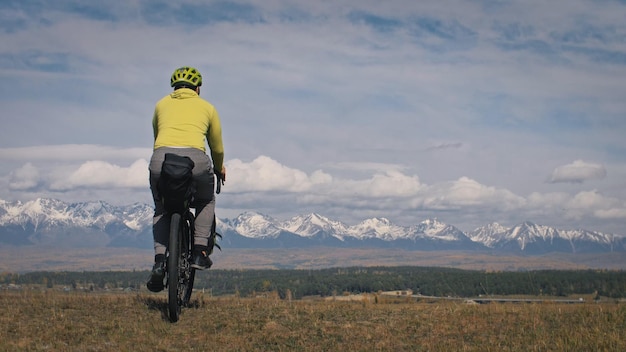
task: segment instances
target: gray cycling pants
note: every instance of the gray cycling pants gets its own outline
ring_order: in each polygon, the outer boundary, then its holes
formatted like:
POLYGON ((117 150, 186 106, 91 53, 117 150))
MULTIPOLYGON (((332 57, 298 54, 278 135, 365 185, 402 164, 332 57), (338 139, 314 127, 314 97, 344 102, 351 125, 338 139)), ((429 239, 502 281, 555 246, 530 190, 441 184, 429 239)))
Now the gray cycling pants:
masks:
POLYGON ((168 216, 163 217, 164 209, 157 186, 161 171, 162 164, 166 153, 172 153, 189 157, 194 161, 193 177, 196 184, 196 191, 194 203, 192 205, 195 210, 195 245, 207 246, 209 237, 213 223, 215 208, 214 185, 214 173, 210 157, 204 151, 194 148, 181 148, 161 147, 154 151, 149 164, 150 178, 150 184, 155 206, 155 211, 153 219, 153 233, 155 254, 165 254, 169 241, 169 237, 170 221, 168 216))

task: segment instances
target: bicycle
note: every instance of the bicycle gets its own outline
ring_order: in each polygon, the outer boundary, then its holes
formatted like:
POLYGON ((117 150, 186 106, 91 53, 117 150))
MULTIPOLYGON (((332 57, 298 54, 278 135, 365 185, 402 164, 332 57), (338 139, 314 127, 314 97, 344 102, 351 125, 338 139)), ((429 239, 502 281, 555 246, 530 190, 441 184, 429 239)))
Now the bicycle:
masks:
MULTIPOLYGON (((163 163, 160 182, 160 188, 166 213, 164 216, 170 216, 169 245, 166 254, 166 270, 165 285, 168 289, 168 310, 170 322, 175 322, 179 320, 182 307, 188 307, 192 294, 196 269, 192 267, 194 242, 194 226, 195 216, 191 211, 195 189, 192 172, 194 165, 193 161, 189 158, 167 153, 163 163)), ((216 238, 222 236, 216 232, 216 219, 215 214, 209 240, 212 246, 218 246, 216 238)), ((220 194, 222 181, 216 173, 216 194, 220 194)))

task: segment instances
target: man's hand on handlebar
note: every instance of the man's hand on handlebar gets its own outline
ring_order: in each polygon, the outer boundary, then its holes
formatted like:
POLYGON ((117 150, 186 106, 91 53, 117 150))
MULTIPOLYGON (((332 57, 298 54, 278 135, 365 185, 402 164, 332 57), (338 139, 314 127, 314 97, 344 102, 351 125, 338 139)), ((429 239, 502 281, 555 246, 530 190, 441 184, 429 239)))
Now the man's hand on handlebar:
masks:
POLYGON ((221 190, 221 186, 225 183, 226 179, 226 168, 224 167, 223 166, 221 172, 216 172, 215 174, 217 178, 216 191, 217 194, 220 194, 221 190))
POLYGON ((223 185, 225 183, 226 179, 226 168, 223 166, 219 176, 218 176, 220 179, 223 185))

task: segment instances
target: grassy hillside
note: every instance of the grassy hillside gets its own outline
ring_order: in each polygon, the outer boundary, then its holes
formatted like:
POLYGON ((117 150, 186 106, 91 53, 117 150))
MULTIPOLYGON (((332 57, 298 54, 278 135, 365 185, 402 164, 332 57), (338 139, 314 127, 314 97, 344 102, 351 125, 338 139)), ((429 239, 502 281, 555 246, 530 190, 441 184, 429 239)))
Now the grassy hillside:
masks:
POLYGON ((405 298, 385 298, 381 296, 363 296, 355 301, 333 300, 282 300, 272 295, 260 298, 216 297, 197 294, 192 307, 184 310, 179 323, 171 324, 166 320, 165 294, 131 293, 69 293, 56 290, 38 291, 6 291, 0 291, 0 306, 4 308, 0 318, 0 351, 166 351, 178 350, 217 351, 625 351, 626 342, 622 335, 626 329, 626 305, 617 302, 570 304, 540 303, 514 304, 469 304, 458 301, 416 301, 405 298))

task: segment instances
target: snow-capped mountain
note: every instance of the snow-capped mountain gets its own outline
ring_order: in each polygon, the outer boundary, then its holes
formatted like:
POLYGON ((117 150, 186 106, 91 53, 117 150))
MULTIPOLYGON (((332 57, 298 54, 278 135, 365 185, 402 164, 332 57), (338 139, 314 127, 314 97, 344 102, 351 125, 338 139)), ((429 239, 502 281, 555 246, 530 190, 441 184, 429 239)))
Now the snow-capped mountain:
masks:
MULTIPOLYGON (((280 240, 283 246, 299 246, 330 244, 340 246, 371 246, 386 247, 399 245, 418 248, 430 242, 426 247, 430 248, 434 244, 438 244, 441 250, 448 247, 458 247, 458 243, 475 247, 475 245, 463 232, 452 226, 444 224, 436 220, 426 220, 415 226, 405 227, 395 225, 385 218, 375 218, 367 219, 353 226, 349 226, 341 222, 332 220, 318 214, 299 215, 285 221, 279 221, 268 216, 252 212, 247 212, 231 220, 225 220, 218 224, 218 228, 228 234, 227 238, 240 236, 247 239, 256 240, 256 246, 260 245, 259 240, 280 240)), ((241 245, 242 239, 235 239, 236 243, 241 245)))
POLYGON ((486 247, 507 251, 513 251, 536 254, 558 251, 575 253, 588 252, 603 252, 622 251, 626 250, 626 242, 623 237, 594 231, 582 230, 561 230, 546 226, 538 225, 528 221, 510 228, 507 228, 495 223, 476 229, 468 234, 473 241, 483 243, 486 247))
POLYGON ((344 235, 347 231, 348 227, 341 222, 332 220, 318 214, 313 213, 308 215, 302 215, 296 216, 291 219, 281 223, 281 227, 286 231, 297 234, 304 237, 313 237, 319 235, 336 238, 342 241, 344 235))
POLYGON ((0 243, 22 245, 26 244, 49 245, 57 245, 73 247, 111 246, 142 246, 152 241, 151 226, 153 209, 145 204, 136 204, 120 207, 113 206, 104 202, 65 203, 54 199, 39 199, 23 203, 18 201, 12 203, 0 200, 0 243))
POLYGON ((279 236, 282 230, 277 224, 276 220, 268 216, 262 214, 251 212, 247 212, 240 215, 232 221, 226 220, 224 223, 230 228, 243 236, 250 238, 275 238, 279 236))
POLYGON ((501 240, 508 228, 505 227, 495 222, 478 228, 468 233, 470 239, 475 242, 483 243, 487 247, 491 248, 495 248, 497 243, 501 240))
MULTIPOLYGON (((620 236, 585 230, 561 230, 527 222, 508 228, 495 223, 484 226, 466 234, 457 228, 434 219, 428 219, 407 227, 396 225, 384 218, 371 218, 351 226, 318 214, 298 215, 284 222, 256 212, 246 212, 232 219, 217 219, 217 229, 224 236, 220 245, 224 248, 304 248, 312 246, 395 248, 419 250, 481 250, 535 254, 554 252, 580 253, 585 252, 626 252, 626 239, 620 236)), ((49 245, 69 247, 99 247, 106 246, 152 248, 152 223, 153 207, 145 204, 135 204, 128 206, 115 206, 102 202, 65 203, 54 199, 39 199, 28 202, 7 202, 0 199, 0 244, 23 245, 49 245)))
POLYGON ((378 239, 388 241, 410 238, 411 234, 405 228, 392 224, 387 218, 372 218, 363 221, 356 225, 347 228, 344 237, 348 236, 363 240, 364 239, 378 239))

